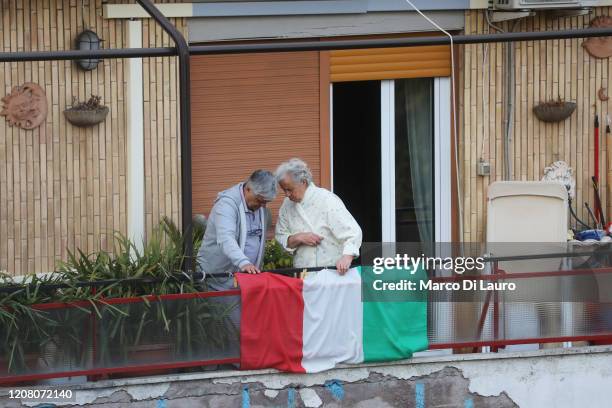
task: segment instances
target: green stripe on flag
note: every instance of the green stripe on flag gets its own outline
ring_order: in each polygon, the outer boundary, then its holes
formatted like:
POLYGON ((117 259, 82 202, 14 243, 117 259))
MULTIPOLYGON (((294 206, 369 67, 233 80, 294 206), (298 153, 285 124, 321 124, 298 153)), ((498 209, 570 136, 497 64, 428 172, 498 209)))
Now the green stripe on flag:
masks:
POLYGON ((386 361, 410 358, 414 352, 428 349, 427 328, 427 295, 422 291, 377 291, 373 293, 373 280, 382 280, 386 282, 400 282, 404 280, 415 281, 417 288, 420 280, 428 280, 425 271, 421 269, 412 275, 407 270, 387 270, 381 275, 373 274, 371 266, 361 266, 363 310, 363 339, 364 361, 386 361))

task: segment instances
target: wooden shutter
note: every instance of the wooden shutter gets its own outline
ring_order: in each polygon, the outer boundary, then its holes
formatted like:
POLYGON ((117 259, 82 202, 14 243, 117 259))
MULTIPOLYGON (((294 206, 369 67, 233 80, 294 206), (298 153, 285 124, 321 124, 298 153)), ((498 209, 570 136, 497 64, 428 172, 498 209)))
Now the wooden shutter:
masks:
POLYGON ((451 69, 450 46, 444 45, 440 46, 427 46, 346 50, 330 51, 330 69, 332 82, 375 80, 406 78, 450 76, 451 69))
MULTIPOLYGON (((300 157, 310 165, 317 183, 320 179, 320 99, 320 73, 318 52, 301 52, 208 56, 192 56, 191 61, 193 205, 194 212, 208 215, 218 192, 246 179, 253 170, 261 168, 273 171, 281 162, 293 157, 300 157)), ((280 191, 277 200, 270 206, 275 214, 282 200, 280 191)))

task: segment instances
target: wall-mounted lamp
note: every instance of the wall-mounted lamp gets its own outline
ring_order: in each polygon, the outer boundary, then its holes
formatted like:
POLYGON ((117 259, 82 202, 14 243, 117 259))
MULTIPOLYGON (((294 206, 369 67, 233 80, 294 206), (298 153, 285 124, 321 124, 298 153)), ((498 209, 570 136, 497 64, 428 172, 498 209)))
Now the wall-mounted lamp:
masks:
MULTIPOLYGON (((100 44, 102 41, 96 33, 91 30, 87 29, 82 32, 76 37, 76 46, 78 50, 100 50, 100 44)), ((77 60, 77 64, 84 70, 88 71, 96 68, 100 60, 96 59, 85 59, 81 60, 77 60)))

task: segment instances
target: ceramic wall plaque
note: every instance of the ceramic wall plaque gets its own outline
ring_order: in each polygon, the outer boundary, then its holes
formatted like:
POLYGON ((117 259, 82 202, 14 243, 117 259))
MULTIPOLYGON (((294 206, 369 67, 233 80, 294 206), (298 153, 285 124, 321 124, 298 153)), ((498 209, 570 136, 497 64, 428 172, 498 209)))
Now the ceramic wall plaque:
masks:
POLYGON ((23 129, 33 129, 41 125, 45 120, 47 115, 48 107, 45 91, 37 84, 33 83, 24 83, 23 85, 14 87, 9 95, 2 98, 3 106, 0 115, 5 116, 10 125, 19 127, 23 129))
MULTIPOLYGON (((590 55, 596 58, 607 58, 612 56, 612 38, 608 37, 590 37, 581 44, 590 55)), ((590 26, 592 28, 608 28, 612 27, 612 17, 608 16, 598 16, 591 21, 590 26)))

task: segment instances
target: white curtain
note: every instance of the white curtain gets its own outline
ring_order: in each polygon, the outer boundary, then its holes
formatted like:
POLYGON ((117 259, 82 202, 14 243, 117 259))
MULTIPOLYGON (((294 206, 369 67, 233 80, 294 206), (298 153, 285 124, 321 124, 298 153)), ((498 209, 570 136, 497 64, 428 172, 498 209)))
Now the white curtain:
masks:
POLYGON ((417 224, 421 243, 425 244, 434 243, 434 174, 433 151, 434 147, 433 120, 433 81, 429 78, 421 78, 417 79, 396 80, 397 105, 395 110, 402 109, 404 114, 409 154, 410 177, 417 224))

